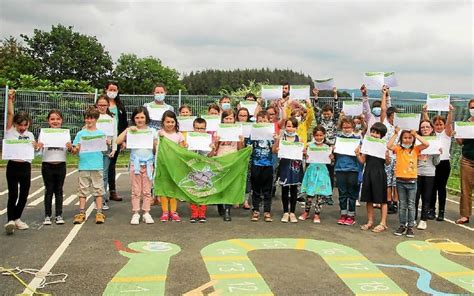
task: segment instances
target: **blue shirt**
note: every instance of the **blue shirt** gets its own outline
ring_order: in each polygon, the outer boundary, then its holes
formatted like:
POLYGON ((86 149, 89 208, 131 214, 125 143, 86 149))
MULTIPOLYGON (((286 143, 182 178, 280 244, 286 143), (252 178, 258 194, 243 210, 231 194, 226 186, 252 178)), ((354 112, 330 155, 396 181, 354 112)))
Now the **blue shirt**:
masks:
MULTIPOLYGON (((99 151, 95 152, 79 152, 79 168, 78 166, 79 171, 93 171, 97 170, 102 171, 103 169, 103 152, 99 151)), ((81 137, 86 136, 96 136, 105 135, 104 131, 99 130, 91 131, 85 129, 78 132, 74 138, 73 145, 76 146, 81 143, 81 137)))
MULTIPOLYGON (((335 154, 335 169, 333 169, 337 172, 359 172, 360 166, 356 156, 352 156, 340 154, 335 154)), ((360 137, 353 135, 349 137, 347 137, 341 134, 339 137, 344 138, 355 138, 360 139, 360 137)))

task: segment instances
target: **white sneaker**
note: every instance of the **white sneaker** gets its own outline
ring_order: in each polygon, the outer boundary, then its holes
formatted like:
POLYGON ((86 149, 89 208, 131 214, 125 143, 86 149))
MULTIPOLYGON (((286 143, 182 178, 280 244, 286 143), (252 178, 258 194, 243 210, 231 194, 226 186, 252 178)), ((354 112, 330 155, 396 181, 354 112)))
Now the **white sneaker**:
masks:
POLYGON ((52 225, 52 222, 50 217, 48 216, 46 216, 44 220, 43 225, 52 225))
POLYGON ((61 225, 65 223, 63 218, 61 217, 63 216, 56 216, 55 221, 55 222, 57 225, 61 225))
POLYGON ((140 220, 140 215, 137 213, 136 213, 132 215, 132 218, 130 224, 133 225, 138 225, 140 220))
POLYGON ((18 219, 16 220, 15 221, 15 225, 17 229, 21 230, 25 230, 29 228, 29 226, 24 222, 20 220, 22 219, 18 219))
POLYGON ((9 235, 14 233, 15 227, 16 229, 15 222, 12 220, 10 220, 7 224, 6 223, 4 227, 5 229, 7 234, 9 234, 9 235))
POLYGON ((360 207, 361 205, 359 200, 356 200, 356 207, 360 207))
POLYGON ((427 229, 427 225, 426 221, 420 220, 420 222, 418 224, 417 229, 422 230, 423 230, 427 229))
POLYGON ((151 215, 147 212, 148 213, 144 213, 142 217, 144 222, 147 224, 154 224, 154 221, 151 215))
POLYGON ((105 211, 110 209, 108 201, 107 201, 103 203, 102 210, 104 210, 105 211))
POLYGON ((285 212, 282 217, 281 220, 281 222, 286 223, 290 222, 289 221, 289 213, 285 212))

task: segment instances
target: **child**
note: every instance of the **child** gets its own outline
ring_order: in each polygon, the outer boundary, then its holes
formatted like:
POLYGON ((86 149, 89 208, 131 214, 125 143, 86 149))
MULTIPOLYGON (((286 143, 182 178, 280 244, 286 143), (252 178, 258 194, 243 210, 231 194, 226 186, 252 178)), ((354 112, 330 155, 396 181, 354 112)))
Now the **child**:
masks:
MULTIPOLYGON (((41 137, 38 141, 38 148, 42 149, 42 166, 41 168, 45 190, 44 202, 45 208, 45 217, 43 225, 51 225, 52 209, 52 198, 54 193, 55 199, 55 223, 59 225, 65 224, 62 216, 63 194, 63 187, 66 174, 66 152, 72 150, 72 144, 68 141, 65 147, 48 147, 44 148, 41 137)), ((61 111, 54 109, 48 113, 47 119, 50 128, 61 128, 63 119, 61 111)))
MULTIPOLYGON (((303 168, 301 160, 291 160, 282 158, 279 163, 278 172, 279 179, 278 181, 281 186, 282 193, 283 215, 280 222, 286 223, 290 222, 293 223, 297 223, 298 221, 295 215, 295 211, 298 192, 298 185, 300 185, 303 177, 303 168)), ((291 142, 299 142, 299 138, 296 132, 298 126, 298 122, 295 118, 291 117, 285 121, 285 130, 282 139, 283 140, 291 142)), ((274 151, 278 151, 279 140, 277 137, 274 151)))
MULTIPOLYGON (((166 110, 168 110, 174 112, 174 108, 172 106, 165 103, 165 99, 167 91, 165 85, 161 83, 157 83, 153 89, 154 101, 145 104, 144 107, 146 107, 150 115, 150 108, 157 107, 162 107, 166 110)), ((158 118, 150 118, 149 128, 150 127, 159 130, 162 128, 162 121, 158 118)))
MULTIPOLYGON (((336 154, 335 169, 339 195, 339 204, 341 213, 340 218, 336 221, 340 225, 353 225, 355 222, 356 201, 358 197, 359 189, 358 183, 359 165, 356 156, 353 156, 341 154, 336 154)), ((338 137, 345 138, 361 139, 353 134, 354 128, 354 123, 352 119, 348 118, 340 119, 342 132, 338 137)))
MULTIPOLYGON (((179 133, 179 124, 176 117, 175 113, 169 110, 165 111, 162 117, 162 128, 159 132, 159 136, 163 136, 181 146, 184 147, 184 137, 180 131, 179 133)), ((166 222, 170 220, 176 222, 180 222, 181 219, 177 212, 177 202, 176 198, 161 196, 162 215, 159 221, 166 222)))
MULTIPOLYGON (((233 152, 240 150, 244 147, 244 140, 243 136, 240 136, 240 141, 236 142, 237 141, 219 141, 219 137, 216 137, 215 142, 216 140, 215 148, 213 151, 212 155, 217 156, 221 156, 233 152)), ((231 109, 227 109, 222 112, 221 117, 221 122, 227 124, 231 124, 235 123, 235 112, 231 109)), ((218 211, 221 216, 223 216, 224 221, 231 221, 230 210, 232 205, 226 204, 224 205, 219 203, 218 207, 218 211)))
MULTIPOLYGON (((315 213, 313 219, 313 223, 320 223, 320 216, 322 205, 325 204, 328 196, 332 195, 332 190, 329 172, 325 164, 317 163, 310 163, 305 172, 301 188, 301 192, 307 194, 305 205, 305 212, 298 218, 303 221, 307 219, 314 199, 316 198, 314 205, 315 213)), ((326 133, 325 128, 318 124, 313 130, 313 142, 309 144, 309 148, 316 147, 330 147, 324 143, 326 133)), ((332 153, 329 158, 333 158, 332 153)))
MULTIPOLYGON (((153 224, 154 221, 150 214, 150 210, 152 198, 151 195, 154 165, 154 160, 155 148, 151 149, 131 149, 130 158, 130 166, 131 196, 132 210, 133 214, 131 219, 130 224, 134 225, 138 225, 140 221, 140 196, 143 196, 142 210, 143 214, 142 219, 147 224, 153 224)), ((119 135, 116 143, 120 145, 126 141, 128 130, 133 132, 139 130, 151 132, 153 139, 153 147, 156 147, 157 143, 157 135, 156 130, 148 127, 147 125, 150 121, 149 115, 147 109, 144 107, 137 107, 132 114, 132 125, 119 135)))
POLYGON ((221 114, 221 110, 219 106, 220 105, 215 104, 211 104, 208 106, 208 110, 207 115, 219 115, 221 114))
MULTIPOLYGON (((273 165, 272 150, 276 149, 275 141, 265 140, 251 140, 250 143, 253 147, 251 158, 251 179, 252 195, 253 211, 251 221, 255 222, 259 220, 260 211, 261 195, 263 195, 264 216, 263 217, 265 222, 272 222, 271 213, 271 195, 273 179, 273 165)), ((269 123, 267 111, 261 111, 257 113, 257 123, 269 123)), ((274 133, 274 138, 277 136, 274 133)))
POLYGON ((99 111, 94 107, 89 107, 86 111, 84 116, 85 120, 85 128, 77 133, 73 143, 72 153, 75 154, 79 153, 79 188, 78 193, 79 199, 80 213, 74 216, 73 224, 82 224, 86 219, 85 209, 86 203, 86 197, 91 186, 92 186, 92 194, 95 199, 96 207, 96 224, 101 224, 105 222, 105 216, 102 212, 102 195, 104 191, 103 176, 103 154, 101 151, 87 152, 81 152, 81 143, 84 137, 105 136, 105 133, 97 129, 96 126, 97 121, 100 115, 99 111))
POLYGON ((421 151, 427 148, 429 144, 427 141, 417 134, 415 130, 410 131, 406 130, 402 130, 399 140, 399 144, 395 145, 394 143, 397 138, 400 131, 400 127, 396 127, 393 135, 387 144, 387 148, 396 154, 396 158, 395 175, 397 179, 397 188, 399 200, 399 220, 400 226, 394 233, 395 235, 400 236, 406 233, 406 237, 413 238, 414 236, 414 231, 413 231, 415 216, 415 199, 417 187, 417 161, 421 151), (422 144, 415 146, 415 140, 418 139, 422 144))
POLYGON ((189 105, 184 104, 180 106, 178 110, 179 111, 179 115, 182 116, 192 116, 192 111, 189 105))
MULTIPOLYGON (((250 162, 247 176, 246 189, 245 191, 246 195, 242 208, 247 210, 250 209, 250 201, 249 203, 250 198, 251 186, 250 177, 251 179, 250 162)), ((236 119, 237 122, 250 122, 250 118, 249 111, 247 108, 243 107, 238 109, 236 119)), ((247 137, 245 140, 245 145, 248 145, 250 140, 247 137)))
POLYGON ((295 118, 298 122, 297 134, 300 142, 303 142, 306 147, 308 135, 308 131, 312 124, 314 119, 314 112, 309 99, 306 99, 305 103, 306 105, 304 108, 299 102, 290 100, 287 105, 286 112, 285 114, 289 117, 295 118))
MULTIPOLYGON (((360 227, 363 230, 368 230, 372 229, 373 232, 379 233, 385 231, 387 228, 387 176, 385 170, 385 164, 388 159, 388 153, 386 153, 387 159, 380 158, 369 155, 365 155, 360 152, 360 145, 355 151, 357 158, 361 164, 365 164, 361 194, 361 201, 366 203, 368 222, 360 227), (381 204, 381 221, 377 226, 373 228, 374 222, 374 203, 381 204)), ((372 125, 370 132, 370 136, 379 139, 384 137, 387 131, 387 129, 383 123, 377 122, 372 125)))
MULTIPOLYGON (((8 196, 7 215, 8 223, 4 226, 7 234, 13 234, 14 229, 25 230, 30 227, 20 219, 26 203, 29 192, 31 181, 31 160, 9 160, 7 164, 6 175, 8 186, 8 196)), ((10 90, 8 97, 8 106, 5 139, 30 140, 33 146, 36 146, 34 135, 28 131, 31 121, 29 116, 25 111, 20 111, 14 114, 14 108, 15 90, 10 90)))
MULTIPOLYGON (((108 150, 104 154, 103 158, 104 166, 103 171, 104 189, 103 198, 104 200, 102 210, 109 210, 109 200, 106 195, 106 190, 108 183, 108 172, 110 163, 115 154, 117 147, 116 141, 117 137, 117 129, 114 128, 114 133, 106 138, 108 150)), ((109 105, 110 105, 108 97, 101 95, 97 100, 95 105, 100 113, 99 117, 98 122, 102 120, 111 121, 113 126, 116 127, 116 121, 113 113, 109 109, 109 105)))

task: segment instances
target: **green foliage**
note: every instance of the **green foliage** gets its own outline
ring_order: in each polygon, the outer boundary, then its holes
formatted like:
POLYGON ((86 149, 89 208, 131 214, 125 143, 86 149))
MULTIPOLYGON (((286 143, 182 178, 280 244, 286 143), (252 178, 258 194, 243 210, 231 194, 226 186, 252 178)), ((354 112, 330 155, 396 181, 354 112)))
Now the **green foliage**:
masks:
MULTIPOLYGON (((27 90, 50 91, 73 92, 82 92, 93 93, 96 89, 90 85, 88 81, 78 81, 70 79, 66 79, 59 82, 55 83, 47 79, 40 79, 33 75, 20 75, 18 81, 15 85, 15 87, 21 90, 27 90)), ((2 81, 0 77, 0 82, 2 81)))
POLYGON ((7 84, 14 87, 19 78, 21 74, 26 74, 34 72, 34 61, 28 56, 27 52, 27 48, 23 46, 24 45, 15 38, 11 36, 0 41, 0 87, 4 87, 7 84))
POLYGON ((237 89, 229 92, 227 89, 223 89, 220 91, 220 95, 226 95, 232 98, 243 99, 247 93, 252 93, 258 97, 261 95, 261 91, 262 85, 268 85, 268 82, 260 82, 256 83, 255 80, 249 80, 247 84, 243 84, 237 89))

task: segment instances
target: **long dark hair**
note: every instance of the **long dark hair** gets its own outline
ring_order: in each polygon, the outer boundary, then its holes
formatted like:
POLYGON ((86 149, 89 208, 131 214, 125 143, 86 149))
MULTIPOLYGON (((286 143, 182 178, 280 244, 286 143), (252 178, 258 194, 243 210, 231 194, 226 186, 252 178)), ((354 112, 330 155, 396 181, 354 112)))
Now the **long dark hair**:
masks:
MULTIPOLYGON (((97 105, 99 100, 105 100, 108 104, 110 107, 110 102, 108 97, 105 95, 100 95, 96 101, 95 104, 95 105, 98 109, 98 105, 97 105)), ((107 108, 106 113, 108 115, 112 117, 114 117, 114 114, 108 109, 110 108, 107 108)))
POLYGON ((135 121, 134 120, 135 116, 140 113, 144 113, 146 119, 146 123, 147 125, 150 121, 150 119, 148 111, 144 106, 140 106, 136 108, 135 108, 133 112, 131 117, 131 121, 132 125, 136 125, 135 121))
POLYGON ((175 122, 175 128, 176 132, 179 132, 179 122, 178 122, 176 114, 172 111, 170 110, 168 110, 164 112, 162 117, 161 124, 163 127, 164 123, 164 122, 167 117, 172 118, 175 122))
POLYGON ((108 88, 110 85, 114 85, 117 86, 118 92, 116 97, 114 100, 117 106, 117 108, 123 112, 125 112, 125 108, 123 103, 122 102, 120 98, 120 94, 119 89, 120 89, 117 82, 115 81, 108 81, 105 86, 104 89, 104 95, 106 95, 106 92, 108 88))
POLYGON ((422 136, 421 129, 421 127, 422 123, 426 122, 429 123, 429 124, 432 129, 432 131, 429 136, 431 136, 435 135, 433 123, 428 119, 424 119, 420 121, 418 132, 419 135, 422 136))

